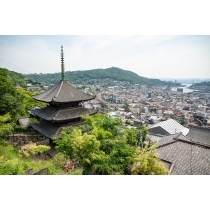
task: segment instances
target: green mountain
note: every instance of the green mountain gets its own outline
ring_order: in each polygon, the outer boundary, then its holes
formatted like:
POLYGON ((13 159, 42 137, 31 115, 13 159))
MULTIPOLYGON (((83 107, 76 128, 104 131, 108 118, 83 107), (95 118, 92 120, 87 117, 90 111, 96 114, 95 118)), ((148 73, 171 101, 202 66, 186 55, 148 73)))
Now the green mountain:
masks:
MULTIPOLYGON (((169 84, 169 82, 165 82, 157 79, 149 79, 145 77, 140 76, 135 73, 131 71, 125 70, 115 67, 110 67, 112 68, 102 69, 87 70, 73 71, 69 71, 65 72, 65 79, 71 82, 81 84, 85 84, 92 83, 93 80, 100 79, 111 79, 119 81, 124 81, 129 82, 133 84, 137 84, 156 85, 165 85, 169 84)), ((39 83, 45 83, 47 84, 54 83, 58 82, 61 78, 61 73, 55 73, 51 74, 28 74, 24 76, 31 80, 32 80, 39 83)))
POLYGON ((25 87, 26 85, 26 80, 25 76, 20 73, 19 73, 12 71, 9 70, 4 68, 0 68, 0 71, 6 71, 7 73, 7 74, 11 80, 13 84, 13 85, 18 86, 25 87))

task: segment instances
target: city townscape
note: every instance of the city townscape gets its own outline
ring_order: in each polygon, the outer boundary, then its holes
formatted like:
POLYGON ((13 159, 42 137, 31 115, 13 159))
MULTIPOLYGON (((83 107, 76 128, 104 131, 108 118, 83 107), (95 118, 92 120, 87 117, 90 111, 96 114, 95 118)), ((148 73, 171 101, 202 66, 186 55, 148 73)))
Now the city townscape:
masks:
MULTIPOLYGON (((124 81, 120 81, 109 79, 95 79, 91 85, 85 84, 87 85, 74 84, 75 88, 79 89, 86 94, 95 95, 95 99, 83 103, 83 107, 102 113, 107 114, 112 118, 120 118, 126 127, 130 128, 144 125, 148 128, 149 134, 149 138, 152 143, 158 142, 164 145, 164 142, 172 141, 176 138, 182 142, 183 154, 190 157, 185 157, 180 156, 180 150, 174 152, 173 156, 177 155, 176 160, 177 164, 185 164, 185 170, 178 169, 172 167, 174 160, 167 157, 169 148, 166 147, 158 149, 161 155, 162 161, 165 162, 173 174, 209 174, 209 163, 205 166, 201 165, 199 170, 198 165, 202 163, 201 159, 206 158, 206 162, 208 162, 209 158, 210 141, 209 137, 210 131, 210 93, 208 87, 204 87, 199 90, 194 89, 192 84, 183 84, 179 87, 175 87, 171 84, 167 86, 151 86, 134 84, 124 81), (178 159, 191 158, 190 156, 192 152, 190 148, 193 148, 193 151, 197 151, 198 147, 201 151, 202 155, 196 158, 194 164, 196 164, 197 169, 193 169, 189 166, 190 162, 178 163, 178 159), (171 159, 171 162, 163 159, 171 159), (207 152, 205 157, 203 152, 207 152), (106 85, 108 84, 113 84, 110 86, 106 85), (190 153, 185 154, 189 150, 190 153)), ((44 84, 40 86, 34 86, 31 84, 27 84, 27 89, 38 89, 43 91, 53 86, 53 84, 48 85, 44 84)), ((176 147, 175 143, 173 146, 176 147)))

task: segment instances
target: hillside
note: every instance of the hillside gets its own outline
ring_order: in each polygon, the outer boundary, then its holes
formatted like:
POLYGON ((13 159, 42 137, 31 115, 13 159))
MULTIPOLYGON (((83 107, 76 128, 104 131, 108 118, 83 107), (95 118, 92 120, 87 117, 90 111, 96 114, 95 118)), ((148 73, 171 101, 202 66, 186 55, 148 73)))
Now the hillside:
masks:
MULTIPOLYGON (((74 83, 83 84, 91 83, 93 80, 98 79, 111 79, 119 81, 125 81, 129 82, 133 84, 138 84, 155 85, 159 85, 170 84, 157 79, 150 79, 143 77, 142 77, 131 71, 120 69, 121 68, 111 67, 113 68, 101 69, 88 70, 74 71, 69 71, 65 72, 65 76, 66 80, 67 80, 74 83)), ((59 81, 61 77, 61 73, 56 73, 52 74, 29 74, 24 76, 28 78, 29 79, 40 83, 45 82, 46 84, 55 83, 59 81)))
POLYGON ((26 81, 25 76, 19 73, 13 71, 9 71, 9 70, 4 68, 0 68, 0 71, 6 71, 13 84, 13 85, 18 86, 18 85, 22 87, 25 87, 26 85, 26 81))
POLYGON ((210 81, 206 82, 203 82, 194 84, 190 86, 191 89, 200 90, 201 91, 210 92, 210 81))

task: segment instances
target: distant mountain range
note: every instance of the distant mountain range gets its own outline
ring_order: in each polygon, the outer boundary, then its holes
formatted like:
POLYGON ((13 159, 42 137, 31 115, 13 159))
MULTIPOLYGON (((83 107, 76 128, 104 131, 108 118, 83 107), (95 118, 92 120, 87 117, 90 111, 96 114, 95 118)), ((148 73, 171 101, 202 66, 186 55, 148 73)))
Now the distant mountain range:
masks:
MULTIPOLYGON (((69 71, 65 72, 65 79, 73 83, 82 84, 91 84, 92 80, 105 79, 111 79, 119 81, 124 81, 129 82, 133 84, 145 84, 150 86, 157 85, 157 86, 164 85, 178 86, 181 84, 179 83, 178 83, 162 81, 158 79, 151 79, 137 75, 137 74, 131 71, 125 70, 115 67, 110 67, 112 68, 102 69, 85 70, 75 71, 69 71)), ((53 83, 57 83, 61 78, 61 73, 50 73, 45 74, 29 74, 23 75, 27 78, 35 82, 49 84, 53 83)))

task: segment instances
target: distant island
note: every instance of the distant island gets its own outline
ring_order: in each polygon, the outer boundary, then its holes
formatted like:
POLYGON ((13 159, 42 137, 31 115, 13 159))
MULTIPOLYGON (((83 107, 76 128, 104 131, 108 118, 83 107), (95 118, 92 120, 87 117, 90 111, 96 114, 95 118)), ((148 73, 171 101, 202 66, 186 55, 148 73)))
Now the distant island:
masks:
MULTIPOLYGON (((93 84, 95 80, 112 79, 112 80, 123 81, 128 82, 132 84, 136 84, 154 86, 161 86, 165 85, 174 86, 179 86, 182 84, 168 81, 162 81, 158 79, 151 79, 144 77, 140 76, 137 74, 133 72, 128 70, 124 70, 116 67, 110 67, 112 68, 100 69, 86 70, 70 71, 66 71, 65 74, 65 79, 73 83, 80 84, 93 84)), ((39 83, 45 83, 46 85, 53 84, 57 83, 61 78, 59 77, 61 77, 60 73, 53 73, 41 74, 43 73, 38 74, 34 73, 36 74, 26 74, 24 75, 26 78, 39 83)))
POLYGON ((191 89, 203 91, 208 92, 210 92, 210 82, 200 82, 202 83, 197 83, 190 86, 189 88, 191 89))

